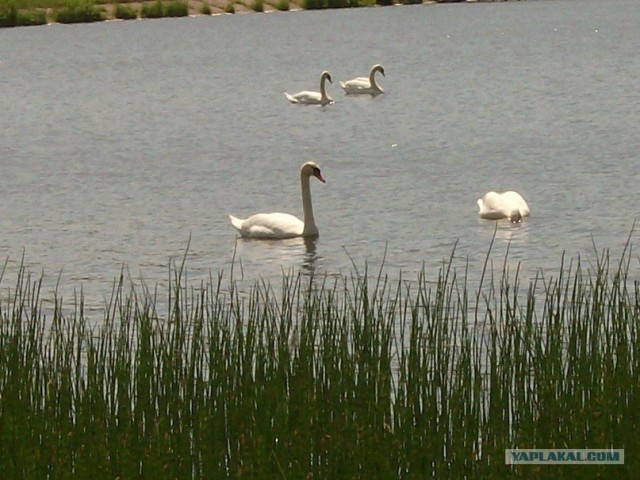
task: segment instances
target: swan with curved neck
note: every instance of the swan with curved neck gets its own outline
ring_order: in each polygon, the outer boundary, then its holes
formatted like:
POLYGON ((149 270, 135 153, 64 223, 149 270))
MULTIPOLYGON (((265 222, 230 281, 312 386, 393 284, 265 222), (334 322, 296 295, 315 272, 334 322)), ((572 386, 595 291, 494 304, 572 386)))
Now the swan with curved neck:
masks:
POLYGON ((301 104, 326 105, 334 102, 333 98, 329 97, 326 92, 325 83, 327 80, 332 84, 332 79, 330 73, 327 71, 323 71, 320 78, 320 91, 302 91, 295 94, 290 94, 285 91, 285 95, 291 103, 301 104))
POLYGON ((319 167, 314 161, 308 161, 302 165, 300 172, 303 214, 303 221, 290 214, 277 212, 273 213, 263 213, 255 214, 245 219, 240 219, 229 215, 232 224, 238 231, 242 237, 262 239, 282 239, 298 237, 317 237, 319 232, 314 219, 310 187, 310 177, 316 177, 321 183, 326 183, 319 167))
POLYGON ((508 191, 503 193, 499 193, 491 191, 485 194, 483 198, 478 199, 477 203, 479 207, 479 216, 484 219, 496 220, 506 218, 513 223, 520 223, 522 219, 530 214, 530 210, 528 205, 524 199, 519 193, 512 191, 508 191))
POLYGON ((344 90, 346 94, 361 94, 378 95, 384 93, 383 89, 377 84, 375 76, 376 72, 380 72, 381 76, 385 76, 384 66, 377 64, 372 67, 368 78, 366 77, 360 77, 344 82, 340 82, 341 86, 344 90))

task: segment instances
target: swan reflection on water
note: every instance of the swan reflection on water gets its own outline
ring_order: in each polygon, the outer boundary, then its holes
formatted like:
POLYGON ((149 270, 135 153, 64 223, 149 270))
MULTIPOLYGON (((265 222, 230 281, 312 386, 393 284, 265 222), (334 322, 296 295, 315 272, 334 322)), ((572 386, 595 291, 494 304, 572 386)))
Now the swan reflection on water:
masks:
POLYGON ((303 255, 302 266, 302 270, 311 275, 315 272, 315 267, 316 261, 318 257, 317 252, 317 242, 318 238, 304 237, 303 239, 305 251, 303 255))
POLYGON ((300 237, 278 240, 263 240, 257 241, 241 237, 235 239, 233 262, 236 274, 240 279, 244 278, 244 269, 258 269, 263 278, 273 280, 280 277, 284 274, 295 274, 299 272, 306 276, 313 276, 315 272, 317 261, 320 257, 317 252, 318 237, 300 237))
POLYGON ((524 223, 512 223, 509 219, 505 218, 490 223, 480 220, 478 222, 479 226, 484 227, 482 231, 498 240, 512 244, 524 244, 527 242, 529 230, 529 225, 524 223))

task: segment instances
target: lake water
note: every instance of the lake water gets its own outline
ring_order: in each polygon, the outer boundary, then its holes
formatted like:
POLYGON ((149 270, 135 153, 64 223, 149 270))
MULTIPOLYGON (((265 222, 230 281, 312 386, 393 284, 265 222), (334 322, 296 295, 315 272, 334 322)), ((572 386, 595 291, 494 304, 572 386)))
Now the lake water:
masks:
MULTIPOLYGON (((21 259, 36 277, 44 273, 46 297, 56 287, 67 299, 82 288, 89 309, 100 309, 123 268, 133 280, 162 288, 168 283, 169 265, 187 253, 188 280, 196 284, 220 273, 253 283, 257 278, 279 282, 283 272, 298 271, 334 276, 368 268, 411 278, 424 267, 432 278, 457 243, 455 265, 468 266, 472 284, 477 279, 497 225, 493 258, 499 265, 509 244, 509 261, 528 279, 540 271, 557 271, 562 254, 594 259, 594 245, 619 255, 628 238, 637 245, 640 182, 640 11, 636 0, 536 0, 520 2, 428 5, 261 14, 0 29, 0 257, 8 259, 2 290, 12 289, 21 259), (285 211, 301 215, 298 166, 307 159, 317 160, 328 183, 312 182, 314 209, 321 236, 315 241, 239 241, 226 214, 244 216, 261 211, 285 211), (478 219, 476 200, 488 190, 522 192, 533 212, 521 225, 478 219), (380 81, 387 93, 374 99, 344 97, 337 81, 366 74, 373 63, 383 63, 387 76, 380 81), (326 108, 290 105, 282 93, 315 88, 324 68, 335 78, 328 92, 337 101, 326 108)), ((638 273, 638 258, 634 253, 630 267, 638 273)))

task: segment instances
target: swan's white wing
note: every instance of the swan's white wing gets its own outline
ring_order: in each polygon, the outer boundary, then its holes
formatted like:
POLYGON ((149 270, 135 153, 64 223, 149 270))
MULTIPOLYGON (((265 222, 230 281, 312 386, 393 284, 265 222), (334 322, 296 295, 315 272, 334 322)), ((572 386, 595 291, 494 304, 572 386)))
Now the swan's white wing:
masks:
POLYGON ((519 211, 521 216, 527 216, 530 212, 528 205, 521 195, 516 192, 510 191, 500 194, 493 192, 489 192, 481 199, 477 201, 479 208, 479 217, 486 219, 494 219, 509 218, 515 210, 519 211))
POLYGON ((353 79, 346 82, 345 81, 346 84, 355 85, 370 86, 370 82, 368 77, 357 77, 353 79))
POLYGON ((230 220, 233 226, 239 231, 241 231, 244 220, 242 219, 240 219, 231 215, 229 215, 230 220))
POLYGON ((501 196, 503 202, 508 211, 518 210, 522 216, 526 216, 530 214, 530 210, 528 205, 524 199, 519 193, 512 191, 506 191, 501 196))
POLYGON ((368 78, 364 77, 359 77, 345 82, 341 82, 341 87, 348 93, 358 93, 364 91, 368 91, 372 88, 368 78))
POLYGON ((289 92, 284 92, 285 95, 288 100, 292 103, 298 103, 298 101, 294 95, 287 93, 289 92))
POLYGON ((376 84, 372 85, 369 78, 363 77, 359 77, 345 82, 340 82, 341 86, 347 94, 364 94, 377 95, 383 93, 383 89, 376 84))
POLYGON ((322 96, 320 92, 310 91, 302 91, 292 95, 285 92, 285 96, 286 95, 290 102, 294 103, 307 104, 322 104, 322 96))
POLYGON ((484 198, 478 199, 477 203, 479 207, 479 215, 481 218, 495 220, 505 218, 505 214, 501 195, 495 192, 489 192, 482 197, 484 198))
POLYGON ((304 224, 301 220, 291 214, 275 212, 277 213, 269 213, 255 214, 244 220, 240 220, 234 217, 230 216, 232 224, 240 233, 242 237, 252 238, 273 239, 280 239, 297 237, 302 235, 304 228, 304 224))

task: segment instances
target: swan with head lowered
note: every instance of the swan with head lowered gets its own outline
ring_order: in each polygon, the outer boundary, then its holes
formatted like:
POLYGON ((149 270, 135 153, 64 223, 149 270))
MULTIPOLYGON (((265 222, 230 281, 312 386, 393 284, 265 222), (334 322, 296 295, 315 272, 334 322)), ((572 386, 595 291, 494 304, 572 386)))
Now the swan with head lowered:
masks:
POLYGON ((323 71, 320 80, 320 91, 303 91, 293 94, 285 93, 285 95, 290 102, 297 104, 320 105, 326 105, 334 102, 333 98, 329 97, 326 92, 325 83, 327 80, 332 84, 332 79, 330 73, 327 71, 323 71))
POLYGON ((482 198, 477 201, 479 208, 479 216, 484 219, 494 220, 507 218, 513 223, 520 223, 523 217, 528 216, 530 212, 529 206, 521 195, 514 191, 507 191, 503 193, 499 193, 492 191, 485 194, 482 198))
POLYGON ((340 82, 341 86, 346 94, 361 94, 378 95, 384 93, 383 89, 377 84, 375 76, 376 72, 380 72, 384 77, 385 75, 384 67, 379 64, 375 64, 371 69, 369 77, 360 77, 344 82, 340 82))
POLYGON ((302 194, 303 221, 288 213, 263 213, 255 214, 245 219, 240 219, 229 215, 232 224, 238 231, 242 237, 262 239, 284 239, 298 237, 317 237, 319 232, 314 219, 310 187, 310 178, 315 177, 322 182, 326 183, 316 162, 308 161, 302 165, 300 172, 300 178, 302 194))

